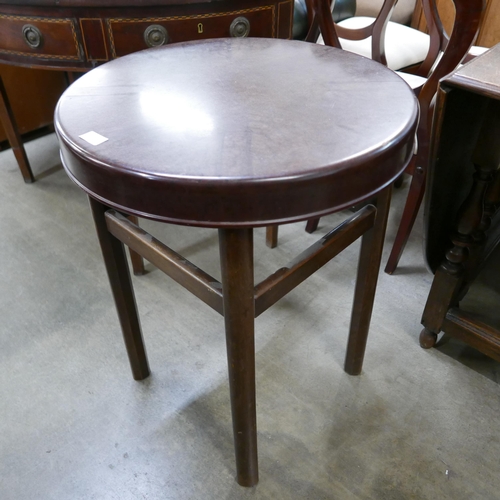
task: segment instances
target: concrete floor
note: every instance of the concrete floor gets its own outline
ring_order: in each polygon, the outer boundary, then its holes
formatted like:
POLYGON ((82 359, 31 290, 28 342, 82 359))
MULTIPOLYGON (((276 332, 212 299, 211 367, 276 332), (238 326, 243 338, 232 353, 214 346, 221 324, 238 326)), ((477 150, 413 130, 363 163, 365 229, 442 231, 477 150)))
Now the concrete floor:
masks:
MULTIPOLYGON (((432 278, 424 266, 420 248, 421 228, 415 230, 396 276, 381 275, 363 372, 359 377, 348 376, 342 371, 358 248, 350 248, 257 320, 257 378, 260 484, 248 490, 236 485, 222 318, 149 264, 147 275, 133 279, 153 376, 140 383, 132 379, 85 195, 71 183, 59 166, 57 143, 53 135, 29 143, 28 152, 39 180, 34 185, 24 185, 10 150, 0 153, 0 258, 3 265, 0 286, 0 500, 133 499, 454 499, 500 499, 500 415, 499 364, 455 341, 445 339, 439 347, 426 352, 419 347, 420 318, 432 278)), ((217 234, 213 231, 146 223, 142 225, 210 273, 218 276, 217 234)), ((280 246, 272 251, 265 247, 263 230, 256 231, 257 280, 263 277, 317 238, 304 232, 302 223, 280 228, 280 246)), ((392 243, 405 189, 396 192, 386 241, 392 243)), ((323 218, 318 235, 337 218, 323 218)))

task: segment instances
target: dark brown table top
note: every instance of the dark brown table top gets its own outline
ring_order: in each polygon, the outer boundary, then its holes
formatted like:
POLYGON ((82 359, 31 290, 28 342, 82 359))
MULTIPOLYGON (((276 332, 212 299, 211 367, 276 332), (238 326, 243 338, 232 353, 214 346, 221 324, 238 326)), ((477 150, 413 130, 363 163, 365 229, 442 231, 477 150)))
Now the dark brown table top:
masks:
POLYGON ((400 78, 380 64, 341 50, 309 43, 264 39, 220 39, 201 42, 189 42, 136 53, 108 63, 83 76, 65 92, 56 110, 55 125, 61 142, 63 163, 69 175, 88 193, 111 206, 139 215, 172 222, 212 227, 229 226, 254 226, 302 220, 344 208, 379 191, 398 176, 411 156, 417 111, 416 101, 411 90, 400 78), (79 137, 91 130, 109 139, 95 147, 79 137))

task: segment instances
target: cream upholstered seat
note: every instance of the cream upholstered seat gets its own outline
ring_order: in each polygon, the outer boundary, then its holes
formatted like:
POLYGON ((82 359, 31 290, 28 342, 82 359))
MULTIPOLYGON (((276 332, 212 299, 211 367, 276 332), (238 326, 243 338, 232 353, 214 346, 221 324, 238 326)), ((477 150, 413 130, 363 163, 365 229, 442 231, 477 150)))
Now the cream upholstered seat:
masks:
MULTIPOLYGON (((398 70, 421 63, 425 58, 429 50, 430 40, 430 36, 420 31, 398 23, 390 21, 387 26, 385 36, 385 42, 387 65, 390 69, 398 70)), ((343 49, 364 56, 368 58, 372 58, 372 36, 361 40, 351 40, 340 38, 340 42, 343 49)), ((339 22, 337 25, 349 29, 357 29, 366 27, 374 22, 375 18, 363 16, 355 16, 339 22)))
MULTIPOLYGON (((389 21, 386 28, 385 39, 385 53, 388 67, 395 71, 414 66, 423 62, 428 54, 430 43, 430 35, 397 22, 389 21)), ((339 37, 343 49, 372 59, 372 37, 359 40, 351 40, 339 37)), ((359 29, 369 26, 375 21, 375 17, 361 16, 353 16, 337 23, 338 26, 350 29, 359 29)), ((403 73, 399 75, 413 88, 423 85, 426 79, 412 74, 403 73)), ((477 46, 472 46, 469 51, 470 56, 475 57, 485 52, 488 48, 477 46)), ((317 43, 324 44, 321 34, 317 43)))
MULTIPOLYGON (((430 42, 430 36, 420 31, 398 23, 390 21, 387 26, 385 37, 387 66, 398 73, 407 83, 413 89, 421 87, 425 83, 426 78, 409 73, 398 71, 402 69, 420 64, 425 58, 429 50, 430 42)), ((341 38, 339 39, 343 49, 364 56, 368 58, 372 58, 372 36, 361 40, 352 40, 341 38)), ((375 18, 363 16, 355 16, 339 22, 338 25, 349 29, 358 29, 368 26, 374 22, 375 18)), ((320 34, 319 43, 324 43, 320 34)))

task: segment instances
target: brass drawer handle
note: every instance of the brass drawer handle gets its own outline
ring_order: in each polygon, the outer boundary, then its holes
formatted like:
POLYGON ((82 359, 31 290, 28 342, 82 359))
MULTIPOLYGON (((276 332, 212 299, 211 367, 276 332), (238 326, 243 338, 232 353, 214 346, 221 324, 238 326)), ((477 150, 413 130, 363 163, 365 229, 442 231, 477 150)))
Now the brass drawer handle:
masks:
POLYGON ((22 33, 25 41, 29 47, 34 49, 38 48, 42 45, 43 39, 42 34, 38 28, 29 24, 27 24, 22 27, 22 33))
POLYGON ((248 37, 250 30, 250 23, 248 19, 242 16, 235 18, 232 22, 230 26, 230 37, 248 37))
POLYGON ((163 26, 159 25, 151 25, 146 28, 144 34, 144 38, 145 42, 148 47, 154 47, 163 45, 168 43, 168 32, 163 26))

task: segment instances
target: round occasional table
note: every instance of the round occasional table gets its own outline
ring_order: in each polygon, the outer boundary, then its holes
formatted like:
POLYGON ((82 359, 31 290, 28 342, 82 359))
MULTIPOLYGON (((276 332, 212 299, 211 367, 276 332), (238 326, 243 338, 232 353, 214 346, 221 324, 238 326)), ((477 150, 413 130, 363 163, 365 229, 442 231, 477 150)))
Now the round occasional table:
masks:
POLYGON ((248 486, 258 483, 255 395, 254 318, 363 234, 345 367, 351 375, 361 371, 376 285, 390 198, 390 185, 402 172, 411 156, 418 109, 412 91, 399 77, 376 62, 333 48, 301 42, 248 38, 183 43, 136 53, 103 65, 80 78, 63 95, 56 110, 55 125, 60 142, 62 162, 70 178, 88 194, 134 377, 141 380, 150 374, 123 245, 128 245, 224 316, 238 484, 248 486), (376 199, 377 208, 369 204, 275 273, 255 286, 253 274, 253 228, 310 219, 338 211, 367 199, 376 199), (221 283, 128 220, 123 214, 183 225, 219 228, 221 283))

